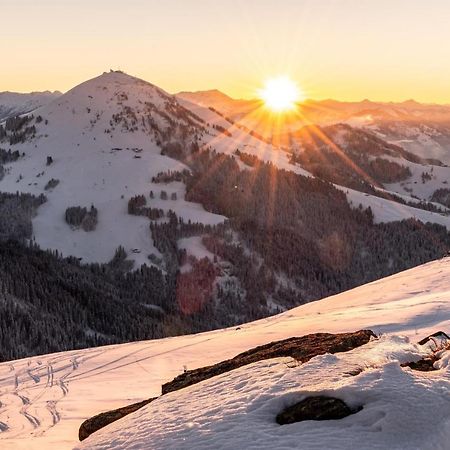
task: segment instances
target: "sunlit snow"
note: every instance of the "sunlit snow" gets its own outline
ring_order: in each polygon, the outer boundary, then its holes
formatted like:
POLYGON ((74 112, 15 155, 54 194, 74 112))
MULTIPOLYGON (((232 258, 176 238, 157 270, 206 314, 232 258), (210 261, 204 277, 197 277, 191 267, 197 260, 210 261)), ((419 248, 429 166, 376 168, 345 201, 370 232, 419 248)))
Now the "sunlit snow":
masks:
POLYGON ((235 328, 189 336, 103 347, 29 358, 0 365, 0 419, 3 430, 0 434, 1 449, 143 449, 269 448, 336 449, 360 448, 369 449, 447 449, 450 436, 450 356, 448 352, 439 362, 439 371, 423 373, 401 368, 398 363, 419 359, 426 350, 414 343, 437 330, 450 331, 450 258, 421 266, 326 299, 299 307, 279 315, 235 328), (221 361, 249 348, 275 340, 315 332, 338 332, 370 328, 383 337, 349 353, 320 356, 301 366, 286 358, 259 362, 170 394, 96 433, 81 444, 77 444, 78 427, 83 420, 99 412, 118 407, 160 394, 161 385, 183 371, 221 361), (312 392, 332 394, 364 409, 359 413, 336 422, 301 423, 280 427, 275 422, 275 416, 281 408, 312 392), (356 367, 364 370, 357 376, 349 375, 356 367))

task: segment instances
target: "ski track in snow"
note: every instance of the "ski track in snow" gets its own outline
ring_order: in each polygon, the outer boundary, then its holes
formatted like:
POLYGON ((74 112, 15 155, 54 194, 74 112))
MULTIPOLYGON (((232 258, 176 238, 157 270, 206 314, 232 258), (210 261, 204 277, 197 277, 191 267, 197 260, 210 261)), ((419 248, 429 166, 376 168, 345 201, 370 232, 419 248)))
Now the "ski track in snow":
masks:
MULTIPOLYGON (((1 431, 7 431, 13 438, 17 433, 30 432, 32 436, 39 436, 58 423, 61 418, 58 409, 58 401, 66 396, 68 391, 66 387, 62 387, 64 382, 62 377, 66 376, 67 370, 73 370, 74 366, 67 363, 65 358, 58 357, 50 359, 45 363, 40 359, 33 361, 28 360, 25 364, 18 366, 16 362, 9 365, 8 376, 0 378, 1 388, 2 408, 8 412, 8 423, 0 424, 1 431), (56 379, 53 364, 56 364, 56 379), (12 422, 16 425, 14 426, 7 425, 12 422), (18 406, 14 411, 13 404, 18 406)), ((0 376, 6 375, 0 371, 0 376)), ((3 417, 5 412, 0 411, 3 417)))
POLYGON ((0 421, 0 440, 6 436, 5 444, 0 444, 0 448, 16 448, 13 443, 16 438, 25 434, 34 439, 41 437, 61 421, 63 415, 59 409, 59 405, 70 393, 70 386, 72 382, 79 382, 85 379, 88 384, 90 379, 123 368, 127 368, 174 351, 182 351, 190 347, 200 345, 212 339, 209 337, 182 345, 178 345, 163 352, 159 352, 157 347, 151 346, 140 347, 132 351, 120 352, 120 356, 114 358, 117 348, 121 350, 134 347, 133 343, 94 349, 75 351, 53 355, 49 355, 49 359, 45 361, 45 357, 32 358, 0 365, 0 418, 6 417, 7 421, 0 421))

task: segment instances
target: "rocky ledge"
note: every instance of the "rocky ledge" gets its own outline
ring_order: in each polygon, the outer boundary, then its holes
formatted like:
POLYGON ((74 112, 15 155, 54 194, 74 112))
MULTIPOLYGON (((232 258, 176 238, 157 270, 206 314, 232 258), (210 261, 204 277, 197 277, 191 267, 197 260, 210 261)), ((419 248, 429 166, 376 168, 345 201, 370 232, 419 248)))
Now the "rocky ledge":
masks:
MULTIPOLYGON (((356 332, 339 334, 319 333, 311 334, 300 337, 294 337, 274 342, 253 348, 232 358, 210 366, 187 371, 162 386, 162 395, 178 390, 241 367, 258 361, 280 357, 291 357, 301 363, 306 362, 316 356, 328 353, 346 352, 365 344, 376 335, 371 330, 361 330, 356 332)), ((96 431, 117 420, 139 409, 158 398, 152 398, 138 403, 111 411, 101 413, 83 422, 79 430, 79 439, 83 440, 96 431)), ((333 403, 329 403, 330 407, 337 406, 333 403)))

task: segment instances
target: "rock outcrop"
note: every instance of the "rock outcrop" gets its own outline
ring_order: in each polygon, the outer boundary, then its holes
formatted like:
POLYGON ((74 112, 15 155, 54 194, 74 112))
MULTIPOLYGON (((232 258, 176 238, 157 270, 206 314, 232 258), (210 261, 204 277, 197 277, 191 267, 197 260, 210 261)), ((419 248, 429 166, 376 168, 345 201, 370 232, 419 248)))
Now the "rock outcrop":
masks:
POLYGON ((369 330, 361 330, 356 332, 337 334, 319 333, 311 334, 300 337, 294 337, 279 341, 274 342, 251 349, 232 358, 213 365, 197 369, 187 371, 177 377, 172 381, 167 383, 162 386, 162 392, 163 394, 183 388, 235 369, 261 360, 270 359, 280 357, 291 357, 298 361, 303 363, 316 356, 327 353, 335 353, 348 351, 365 344, 369 341, 371 337, 375 337, 374 333, 369 330))
POLYGON ((308 397, 297 403, 287 408, 277 415, 276 420, 278 424, 283 425, 308 420, 314 420, 318 421, 323 420, 338 420, 360 411, 362 408, 352 410, 346 403, 339 399, 333 397, 319 396, 312 397, 308 397))
MULTIPOLYGON (((187 371, 162 386, 162 395, 175 391, 252 363, 262 360, 280 357, 291 357, 298 361, 303 363, 316 356, 328 353, 346 352, 367 343, 375 334, 369 330, 361 330, 356 332, 339 334, 319 333, 311 334, 300 337, 294 337, 283 340, 272 342, 268 344, 256 347, 240 354, 231 359, 209 366, 187 371)), ((135 404, 107 412, 101 413, 83 422, 79 430, 79 439, 83 440, 96 431, 117 420, 137 410, 156 399, 152 398, 135 404)))
POLYGON ((158 397, 155 397, 114 410, 98 414, 84 421, 80 427, 79 432, 79 440, 81 441, 85 439, 95 432, 113 422, 116 421, 129 414, 136 411, 146 405, 155 400, 158 397))
POLYGON ((408 367, 414 370, 425 372, 433 371, 437 370, 435 367, 435 363, 441 358, 439 353, 441 350, 450 348, 450 337, 446 333, 442 331, 438 331, 430 335, 418 342, 418 346, 419 345, 423 346, 431 343, 431 346, 433 349, 432 353, 428 356, 418 361, 413 362, 409 362, 401 364, 402 367, 408 367))

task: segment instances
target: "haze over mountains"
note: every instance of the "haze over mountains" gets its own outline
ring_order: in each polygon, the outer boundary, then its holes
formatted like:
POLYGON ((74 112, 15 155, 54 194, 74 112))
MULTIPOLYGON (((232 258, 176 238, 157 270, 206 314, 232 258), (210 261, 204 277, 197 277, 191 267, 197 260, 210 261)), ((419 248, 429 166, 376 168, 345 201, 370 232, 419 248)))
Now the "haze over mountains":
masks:
MULTIPOLYGON (((217 91, 183 94, 173 97, 150 84, 121 73, 108 73, 81 85, 54 100, 55 94, 43 96, 39 101, 49 103, 34 111, 33 132, 24 123, 20 131, 4 132, 3 141, 7 146, 15 134, 17 140, 11 148, 25 153, 24 157, 8 165, 0 185, 2 191, 14 192, 18 190, 36 195, 46 194, 48 200, 33 221, 33 239, 44 248, 56 249, 66 256, 73 255, 87 262, 107 262, 112 258, 117 247, 123 246, 129 254, 128 258, 139 265, 147 261, 150 253, 161 257, 146 231, 147 219, 126 215, 127 203, 131 197, 159 190, 150 180, 160 172, 188 170, 184 164, 159 154, 164 140, 174 142, 182 136, 189 146, 196 138, 201 145, 229 154, 239 150, 274 163, 277 167, 304 174, 310 173, 326 180, 355 189, 346 191, 350 201, 371 207, 376 220, 391 220, 387 211, 391 204, 370 196, 362 197, 358 191, 384 197, 372 187, 384 188, 405 196, 394 199, 416 206, 417 202, 443 199, 439 205, 427 204, 426 211, 396 206, 391 219, 413 217, 447 225, 448 219, 435 213, 446 211, 446 194, 434 195, 437 190, 444 188, 450 172, 443 164, 450 153, 440 134, 442 150, 438 155, 441 159, 430 166, 428 155, 437 156, 428 141, 410 154, 384 137, 375 123, 358 123, 357 127, 323 124, 335 121, 346 124, 383 106, 366 101, 356 104, 333 102, 309 102, 305 108, 315 109, 320 132, 308 127, 300 127, 289 135, 291 146, 282 151, 257 137, 268 116, 254 129, 241 127, 247 116, 235 124, 222 117, 223 111, 233 117, 240 117, 242 106, 262 109, 254 101, 234 100, 217 91), (64 214, 67 208, 78 205, 98 208, 101 217, 95 230, 88 233, 65 225, 64 214), (174 122, 181 118, 177 133, 165 137, 174 122), (363 177, 346 159, 363 170, 363 177), (344 156, 338 154, 333 145, 338 147, 344 156), (47 166, 47 157, 53 162, 47 166)), ((173 183, 169 195, 176 195, 177 201, 152 200, 152 208, 172 209, 181 218, 213 225, 223 222, 225 217, 208 213, 199 205, 184 201, 185 192, 182 183, 173 183)), ((385 116, 400 116, 400 111, 419 117, 427 109, 447 111, 446 107, 424 106, 409 102, 405 105, 383 105, 385 116)), ((24 111, 31 106, 30 100, 16 105, 16 110, 24 111)), ((395 128, 397 122, 388 125, 395 128)))
POLYGON ((369 129, 381 138, 398 145, 420 156, 437 159, 446 164, 450 162, 448 153, 450 129, 450 105, 423 104, 410 100, 400 103, 384 102, 376 102, 365 100, 358 102, 341 102, 337 100, 307 100, 299 104, 297 110, 276 121, 259 100, 235 100, 217 90, 212 91, 186 92, 180 93, 176 96, 207 107, 213 107, 231 119, 239 122, 262 135, 279 142, 283 146, 295 145, 295 132, 305 126, 312 124, 322 126, 344 123, 357 127, 369 129))
MULTIPOLYGON (((6 281, 4 311, 26 324, 32 315, 53 333, 20 328, 9 334, 11 323, 4 318, 3 359, 57 350, 212 329, 263 317, 442 256, 449 249, 449 168, 443 162, 429 159, 427 147, 422 147, 420 156, 382 138, 376 129, 341 123, 301 127, 291 135, 291 147, 281 147, 216 109, 167 93, 155 85, 120 72, 110 72, 88 81, 27 114, 6 119, 0 127, 0 171, 2 267, 6 281), (25 263, 34 276, 34 293, 30 292, 22 270, 25 263), (127 318, 119 318, 122 307, 128 308, 127 318), (53 296, 67 299, 55 306, 53 296), (73 336, 56 331, 69 328, 73 336), (54 290, 51 296, 46 287, 50 282, 54 290)), ((206 98, 225 97, 213 91, 206 98)))

